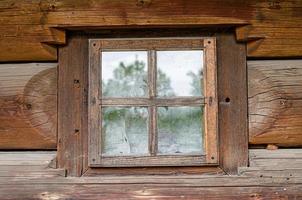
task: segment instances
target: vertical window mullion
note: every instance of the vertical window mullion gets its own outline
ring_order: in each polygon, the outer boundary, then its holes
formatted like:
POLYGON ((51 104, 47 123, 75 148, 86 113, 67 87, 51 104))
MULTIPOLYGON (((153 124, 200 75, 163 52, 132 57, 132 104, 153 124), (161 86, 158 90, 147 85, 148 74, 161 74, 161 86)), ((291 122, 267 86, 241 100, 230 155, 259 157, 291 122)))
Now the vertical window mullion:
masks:
POLYGON ((149 64, 148 73, 148 79, 149 95, 149 99, 150 97, 152 103, 151 104, 149 108, 150 117, 149 122, 149 149, 151 156, 155 156, 157 152, 157 129, 156 124, 157 118, 156 120, 157 114, 156 109, 156 105, 154 104, 154 100, 156 96, 156 51, 154 50, 149 50, 148 53, 148 60, 149 64))

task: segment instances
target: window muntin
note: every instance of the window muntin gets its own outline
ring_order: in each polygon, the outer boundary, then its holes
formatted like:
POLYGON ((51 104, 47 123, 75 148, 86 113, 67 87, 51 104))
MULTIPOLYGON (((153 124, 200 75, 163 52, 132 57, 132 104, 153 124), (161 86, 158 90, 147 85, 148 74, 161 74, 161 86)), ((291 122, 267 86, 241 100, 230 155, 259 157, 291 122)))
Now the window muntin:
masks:
POLYGON ((111 39, 96 39, 90 40, 90 72, 95 71, 91 76, 90 85, 90 98, 95 99, 98 105, 90 106, 90 118, 96 126, 91 128, 89 133, 90 137, 89 160, 90 166, 116 167, 121 166, 184 166, 217 163, 217 125, 216 86, 215 38, 199 39, 177 39, 121 39, 117 40, 111 39), (106 110, 111 109, 127 111, 110 121, 110 116, 106 116, 106 110), (124 74, 124 77, 115 76, 117 89, 104 87, 114 75, 124 74), (115 68, 103 70, 110 64, 119 60, 125 61, 118 64, 120 69, 115 68), (115 128, 108 128, 108 124, 118 124, 119 122, 121 126, 118 131, 114 131, 115 128), (138 120, 140 113, 144 115, 143 119, 138 120), (101 111, 96 113, 92 108, 101 111), (177 117, 173 113, 182 114, 177 117), (205 70, 207 66, 211 70, 205 70), (138 113, 137 110, 145 110, 138 113), (184 68, 181 63, 186 64, 184 68), (101 87, 103 91, 98 92, 101 87), (104 89, 110 91, 105 93, 104 89), (167 77, 168 73, 172 78, 167 77), (117 59, 113 61, 115 55, 117 59))

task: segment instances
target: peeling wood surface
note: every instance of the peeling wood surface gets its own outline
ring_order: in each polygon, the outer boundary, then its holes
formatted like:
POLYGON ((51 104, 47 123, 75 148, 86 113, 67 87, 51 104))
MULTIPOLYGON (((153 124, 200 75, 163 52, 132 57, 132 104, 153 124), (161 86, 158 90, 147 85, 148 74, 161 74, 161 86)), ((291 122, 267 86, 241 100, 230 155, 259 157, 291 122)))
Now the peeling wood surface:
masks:
POLYGON ((117 1, 98 1, 94 0, 86 1, 72 1, 68 0, 50 1, 42 1, 34 0, 30 1, 22 0, 4 0, 0 2, 0 48, 1 50, 0 61, 34 61, 57 60, 57 49, 49 44, 64 44, 66 35, 62 29, 95 28, 107 28, 127 26, 130 27, 147 27, 180 26, 184 27, 193 26, 210 26, 208 25, 221 26, 225 25, 234 26, 240 26, 236 31, 238 40, 243 41, 248 41, 247 55, 251 57, 277 57, 302 56, 302 25, 302 4, 301 0, 281 1, 274 0, 268 1, 255 0, 249 1, 240 1, 236 0, 220 1, 190 0, 192 1, 173 0, 139 0, 117 1))
POLYGON ((56 120, 57 76, 57 63, 29 63, 27 64, 2 64, 0 68, 0 149, 52 149, 56 148, 56 120))
POLYGON ((302 64, 302 60, 261 60, 257 61, 248 61, 248 79, 249 85, 248 89, 249 101, 249 140, 250 144, 275 144, 279 146, 298 146, 302 145, 302 64))

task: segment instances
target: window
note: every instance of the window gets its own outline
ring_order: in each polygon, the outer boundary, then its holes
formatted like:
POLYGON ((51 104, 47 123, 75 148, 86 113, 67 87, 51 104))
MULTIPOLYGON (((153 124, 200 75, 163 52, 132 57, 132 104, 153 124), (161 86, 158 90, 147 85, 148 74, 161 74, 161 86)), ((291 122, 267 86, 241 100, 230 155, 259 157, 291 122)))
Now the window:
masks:
POLYGON ((168 38, 114 39, 89 39, 89 112, 88 116, 89 130, 89 167, 120 167, 143 166, 187 166, 218 165, 218 143, 217 139, 218 125, 216 49, 215 38, 209 37, 205 38, 168 38))

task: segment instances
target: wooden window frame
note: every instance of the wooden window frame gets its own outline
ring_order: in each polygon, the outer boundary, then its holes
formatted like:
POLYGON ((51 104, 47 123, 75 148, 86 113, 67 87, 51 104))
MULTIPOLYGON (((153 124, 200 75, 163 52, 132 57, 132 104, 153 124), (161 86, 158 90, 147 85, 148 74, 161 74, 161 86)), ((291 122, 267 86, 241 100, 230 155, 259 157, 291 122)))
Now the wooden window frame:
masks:
POLYGON ((104 31, 90 33, 79 31, 75 31, 69 32, 67 44, 59 48, 58 87, 58 134, 57 157, 57 167, 66 169, 68 176, 81 176, 118 175, 142 175, 197 174, 215 174, 219 173, 236 174, 239 167, 246 167, 248 164, 248 132, 247 89, 246 48, 246 44, 237 42, 233 30, 228 28, 216 29, 191 28, 187 27, 186 29, 172 28, 144 28, 142 32, 132 29, 112 29, 104 31), (88 166, 88 124, 91 124, 88 120, 88 70, 89 62, 88 51, 89 49, 88 38, 130 38, 134 36, 137 37, 170 37, 198 37, 203 36, 216 37, 217 64, 218 108, 219 115, 218 120, 219 162, 218 166, 165 167, 126 167, 120 168, 116 167, 112 168, 108 167, 92 167, 88 166))
POLYGON ((189 166, 218 165, 218 117, 216 69, 216 37, 199 37, 197 38, 153 38, 89 39, 89 70, 88 119, 90 123, 89 132, 89 147, 88 158, 90 167, 122 167, 165 166, 189 166), (149 140, 148 142, 150 155, 140 156, 102 156, 101 147, 101 138, 100 133, 102 133, 101 118, 102 107, 107 106, 139 106, 148 107, 150 121, 148 122, 149 126, 148 130, 149 140), (204 137, 205 155, 157 155, 157 127, 156 129, 157 113, 156 111, 158 106, 204 106, 204 120, 205 124, 204 137), (156 52, 161 50, 202 50, 204 53, 204 97, 166 97, 164 98, 156 97, 156 52), (132 98, 101 97, 101 52, 106 52, 109 51, 148 51, 148 97, 132 98))

